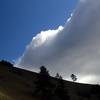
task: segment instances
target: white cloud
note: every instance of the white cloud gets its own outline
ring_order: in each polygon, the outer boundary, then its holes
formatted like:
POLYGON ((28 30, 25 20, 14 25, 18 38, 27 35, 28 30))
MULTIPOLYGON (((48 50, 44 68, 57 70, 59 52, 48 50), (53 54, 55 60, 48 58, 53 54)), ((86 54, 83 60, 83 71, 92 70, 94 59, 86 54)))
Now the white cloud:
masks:
MULTIPOLYGON (((84 83, 88 83, 88 82, 96 84, 100 83, 99 82, 99 80, 97 80, 97 76, 95 75, 88 75, 81 77, 81 79, 79 81, 79 82, 84 83)), ((98 76, 98 78, 99 78, 99 77, 98 76)))
POLYGON ((38 36, 33 37, 33 39, 31 43, 32 46, 34 47, 38 47, 45 43, 47 41, 51 41, 51 38, 52 40, 55 36, 56 34, 57 36, 57 32, 58 33, 64 28, 61 26, 59 26, 58 29, 54 30, 51 30, 43 31, 37 35, 38 36))
POLYGON ((16 66, 23 67, 30 70, 34 70, 37 71, 37 70, 41 65, 45 65, 48 69, 52 71, 52 74, 56 73, 54 72, 59 72, 65 78, 69 79, 70 74, 74 73, 75 74, 79 76, 79 82, 88 82, 97 83, 99 79, 100 75, 100 15, 99 11, 100 7, 100 0, 86 0, 85 3, 82 2, 78 4, 77 8, 74 11, 72 15, 67 21, 67 22, 64 27, 60 26, 58 29, 54 30, 43 31, 35 36, 27 47, 24 53, 21 58, 17 61, 16 66))

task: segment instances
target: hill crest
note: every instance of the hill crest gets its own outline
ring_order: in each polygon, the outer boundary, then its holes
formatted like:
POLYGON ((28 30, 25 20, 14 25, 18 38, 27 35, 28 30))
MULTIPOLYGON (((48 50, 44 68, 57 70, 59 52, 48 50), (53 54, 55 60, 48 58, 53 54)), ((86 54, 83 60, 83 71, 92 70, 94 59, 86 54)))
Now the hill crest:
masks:
MULTIPOLYGON (((35 87, 35 82, 40 75, 40 74, 33 72, 18 68, 12 66, 14 65, 8 62, 4 63, 6 62, 0 62, 0 99, 3 100, 38 100, 37 97, 36 98, 33 94, 33 90, 34 92, 36 85, 35 87)), ((83 84, 72 82, 67 81, 63 80, 64 83, 68 92, 68 94, 70 98, 69 100, 99 100, 100 90, 100 86, 98 85, 83 84)), ((52 77, 49 78, 55 83, 59 81, 59 79, 52 77)), ((57 97, 56 96, 57 100, 63 100, 61 99, 57 97)))

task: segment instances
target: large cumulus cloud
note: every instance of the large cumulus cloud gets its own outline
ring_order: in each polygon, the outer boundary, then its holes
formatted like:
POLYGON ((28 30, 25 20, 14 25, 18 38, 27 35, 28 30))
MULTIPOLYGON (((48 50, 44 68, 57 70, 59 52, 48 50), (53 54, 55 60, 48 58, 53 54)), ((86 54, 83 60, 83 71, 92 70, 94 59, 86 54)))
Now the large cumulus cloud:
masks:
POLYGON ((80 0, 79 4, 78 5, 71 16, 67 21, 64 27, 60 26, 58 29, 54 30, 43 31, 35 36, 27 47, 24 53, 19 59, 16 64, 16 66, 22 67, 26 68, 30 70, 36 70, 40 67, 38 66, 44 65, 51 71, 53 75, 55 72, 59 72, 64 78, 69 79, 69 75, 72 73, 74 73, 78 76, 79 80, 79 82, 87 82, 98 83, 100 80, 100 34, 100 12, 99 14, 100 6, 100 0, 80 0))

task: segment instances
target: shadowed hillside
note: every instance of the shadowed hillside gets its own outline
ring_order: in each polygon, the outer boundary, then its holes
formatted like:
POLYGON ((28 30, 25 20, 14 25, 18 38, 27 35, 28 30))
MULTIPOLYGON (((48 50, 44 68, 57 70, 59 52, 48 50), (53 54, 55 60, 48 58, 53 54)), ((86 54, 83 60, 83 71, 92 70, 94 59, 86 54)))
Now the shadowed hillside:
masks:
MULTIPOLYGON (((0 100, 40 100, 40 98, 36 96, 35 89, 36 91, 37 86, 36 82, 41 76, 41 74, 39 74, 25 70, 13 67, 14 66, 10 63, 5 61, 0 61, 0 100)), ((52 95, 50 96, 52 96, 51 100, 99 100, 100 96, 100 86, 98 85, 81 84, 72 82, 66 81, 51 77, 49 77, 48 80, 50 79, 50 80, 53 85, 51 85, 51 89, 54 91, 52 95), (61 87, 63 87, 59 84, 57 83, 62 82, 66 85, 62 88, 64 88, 65 94, 66 94, 68 98, 60 98, 59 94, 58 96, 57 94, 60 89, 61 91, 61 87), (55 93, 55 88, 57 85, 58 87, 55 93)), ((50 98, 47 99, 50 100, 50 98)))

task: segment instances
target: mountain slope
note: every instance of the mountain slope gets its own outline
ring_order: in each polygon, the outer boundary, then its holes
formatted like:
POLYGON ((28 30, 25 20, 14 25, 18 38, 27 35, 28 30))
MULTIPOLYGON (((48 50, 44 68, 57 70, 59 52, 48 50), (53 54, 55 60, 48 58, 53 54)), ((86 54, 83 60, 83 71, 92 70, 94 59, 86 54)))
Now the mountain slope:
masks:
MULTIPOLYGON (((39 75, 39 74, 32 72, 17 68, 13 67, 13 65, 6 64, 2 64, 0 61, 0 100, 39 100, 37 99, 33 96, 33 92, 35 88, 35 84, 34 83, 38 77, 39 75)), ((70 96, 70 100, 99 100, 98 97, 99 99, 100 90, 99 92, 100 88, 99 85, 92 85, 86 84, 82 84, 66 81, 63 82, 66 84, 66 88, 68 91, 68 95, 70 96), (94 91, 95 89, 97 90, 95 91, 94 91), (98 88, 98 91, 97 89, 98 88)), ((55 83, 60 79, 58 79, 51 77, 51 80, 55 82, 55 83)), ((61 100, 60 98, 59 100, 61 100)))
MULTIPOLYGON (((0 65, 0 90, 1 94, 8 96, 9 96, 9 98, 13 98, 9 100, 34 100, 33 99, 32 94, 33 84, 33 80, 35 77, 35 72, 33 75, 32 72, 30 72, 19 69, 12 67, 13 66, 9 67, 4 65, 0 65)), ((5 98, 4 100, 6 100, 5 98)), ((8 100, 10 99, 6 99, 8 100)))

